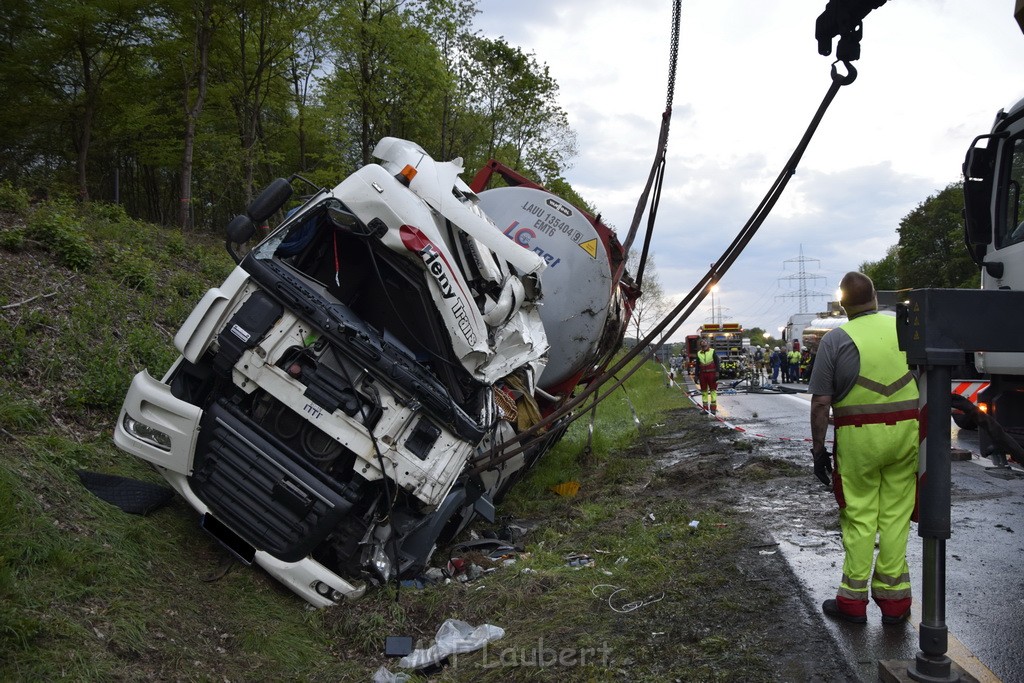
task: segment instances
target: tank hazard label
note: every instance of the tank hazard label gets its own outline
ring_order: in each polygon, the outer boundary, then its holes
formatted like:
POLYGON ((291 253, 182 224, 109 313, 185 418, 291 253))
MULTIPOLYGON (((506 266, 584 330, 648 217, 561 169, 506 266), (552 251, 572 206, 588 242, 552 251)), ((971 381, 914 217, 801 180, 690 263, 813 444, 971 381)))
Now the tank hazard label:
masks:
POLYGON ((596 259, 597 255, 597 240, 595 237, 594 239, 588 240, 579 244, 579 246, 591 256, 591 257, 596 259))

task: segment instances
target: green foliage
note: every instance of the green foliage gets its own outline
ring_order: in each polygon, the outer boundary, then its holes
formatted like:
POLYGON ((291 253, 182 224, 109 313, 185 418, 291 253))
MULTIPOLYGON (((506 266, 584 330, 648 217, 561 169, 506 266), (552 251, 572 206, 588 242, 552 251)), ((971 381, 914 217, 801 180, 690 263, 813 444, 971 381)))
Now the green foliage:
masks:
POLYGON ((29 402, 16 399, 0 386, 0 428, 9 433, 23 433, 41 425, 44 420, 44 415, 38 405, 29 402))
MULTIPOLYGON (((745 333, 750 339, 752 345, 762 346, 767 343, 766 336, 766 330, 760 327, 753 327, 745 331, 745 333)), ((685 349, 681 348, 679 352, 681 353, 685 353, 685 349)))
POLYGON ((25 214, 29 206, 29 201, 27 192, 23 189, 13 187, 9 181, 0 181, 0 211, 9 212, 19 214, 25 214))
POLYGON ((172 231, 168 234, 165 246, 166 255, 173 257, 177 257, 184 256, 186 252, 186 245, 184 237, 180 231, 172 231))
POLYGON ((900 220, 898 243, 890 248, 880 261, 861 263, 861 271, 871 277, 877 289, 890 290, 921 288, 977 288, 980 283, 980 271, 965 248, 963 232, 963 215, 964 203, 962 182, 956 182, 926 199, 900 220))
POLYGON ((204 252, 199 255, 198 259, 202 275, 206 284, 203 288, 203 291, 212 284, 218 283, 225 279, 233 269, 235 265, 225 251, 221 250, 213 252, 204 252))
POLYGON ((123 286, 151 294, 156 287, 155 274, 156 268, 154 262, 132 247, 113 247, 109 260, 111 267, 111 273, 123 286))
POLYGON ((977 267, 972 261, 963 244, 963 184, 957 181, 935 195, 930 196, 902 220, 899 229, 900 236, 897 269, 902 287, 909 288, 944 287, 977 287, 980 275, 977 267))
POLYGON ((168 283, 177 296, 187 301, 197 300, 208 287, 202 282, 198 280, 193 274, 184 272, 179 272, 172 275, 168 283))
POLYGON ((80 219, 75 215, 74 207, 67 202, 49 202, 32 214, 29 220, 26 233, 28 237, 42 244, 43 248, 55 255, 63 265, 75 270, 88 272, 92 269, 95 259, 94 248, 83 230, 80 219))
POLYGON ((132 222, 130 218, 122 205, 99 201, 93 201, 84 205, 84 218, 95 223, 101 223, 111 224, 119 226, 128 225, 130 226, 132 222))
POLYGON ((877 290, 896 290, 901 289, 900 283, 898 262, 899 256, 899 244, 889 247, 884 258, 878 261, 861 263, 860 271, 871 278, 877 290))
POLYGON ((26 237, 24 229, 18 228, 7 228, 0 231, 0 248, 15 253, 22 251, 26 245, 25 241, 26 237))
MULTIPOLYGON (((402 3, 336 3, 320 0, 298 3, 273 0, 237 5, 215 1, 153 4, 139 0, 102 0, 71 6, 56 0, 11 0, 0 25, 0 93, 6 105, 0 112, 0 178, 52 197, 58 186, 72 188, 75 199, 114 199, 116 189, 119 205, 87 202, 86 219, 124 226, 126 216, 178 225, 184 215, 188 229, 219 230, 268 180, 298 171, 330 187, 368 160, 379 138, 390 135, 414 140, 439 160, 462 156, 469 174, 493 157, 547 185, 578 207, 592 208, 563 178, 576 152, 575 136, 558 101, 558 86, 546 65, 506 41, 480 39, 472 24, 477 9, 475 0, 412 0, 402 3), (189 197, 182 197, 181 178, 189 179, 189 197)), ((27 194, 0 185, 0 211, 7 202, 25 211, 27 194)))
POLYGON ((92 353, 84 362, 81 374, 75 386, 69 390, 69 398, 72 404, 83 408, 112 409, 118 408, 122 403, 133 373, 118 357, 119 347, 115 343, 109 341, 95 346, 92 353))

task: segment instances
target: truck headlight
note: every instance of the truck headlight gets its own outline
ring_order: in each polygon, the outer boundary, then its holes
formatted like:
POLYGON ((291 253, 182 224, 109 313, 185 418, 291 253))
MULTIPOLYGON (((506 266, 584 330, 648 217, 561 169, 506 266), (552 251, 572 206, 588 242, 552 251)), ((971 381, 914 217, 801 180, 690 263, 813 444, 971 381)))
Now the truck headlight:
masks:
POLYGON ((122 423, 126 432, 138 439, 153 446, 165 451, 171 451, 171 439, 169 435, 142 423, 132 418, 126 412, 122 423))

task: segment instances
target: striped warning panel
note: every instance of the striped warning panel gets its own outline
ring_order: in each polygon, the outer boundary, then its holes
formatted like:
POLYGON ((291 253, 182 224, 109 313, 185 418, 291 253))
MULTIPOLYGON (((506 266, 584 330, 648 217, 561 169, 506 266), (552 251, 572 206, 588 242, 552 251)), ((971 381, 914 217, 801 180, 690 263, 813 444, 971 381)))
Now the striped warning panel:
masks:
POLYGON ((952 384, 952 393, 964 396, 973 403, 977 403, 978 394, 989 385, 989 381, 954 381, 952 384))

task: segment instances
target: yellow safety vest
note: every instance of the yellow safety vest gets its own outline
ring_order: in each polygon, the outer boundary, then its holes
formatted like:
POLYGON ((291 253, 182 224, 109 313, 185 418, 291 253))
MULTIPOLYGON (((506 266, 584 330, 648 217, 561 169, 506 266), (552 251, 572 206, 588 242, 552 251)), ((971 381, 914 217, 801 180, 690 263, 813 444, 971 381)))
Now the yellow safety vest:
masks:
POLYGON ((849 453, 861 450, 903 448, 916 450, 919 444, 918 423, 918 387, 906 361, 906 354, 896 346, 895 317, 874 313, 857 318, 841 326, 857 347, 860 358, 860 371, 854 386, 843 399, 833 404, 836 445, 837 452, 849 453))

